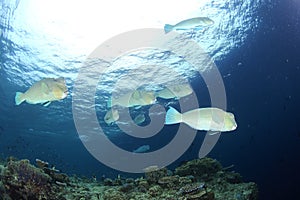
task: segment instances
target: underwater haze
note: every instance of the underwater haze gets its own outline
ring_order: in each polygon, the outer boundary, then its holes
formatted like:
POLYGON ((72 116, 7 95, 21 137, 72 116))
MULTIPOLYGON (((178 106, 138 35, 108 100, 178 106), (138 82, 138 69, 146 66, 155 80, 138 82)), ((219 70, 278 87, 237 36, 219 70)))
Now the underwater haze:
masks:
MULTIPOLYGON (((127 177, 137 177, 141 175, 108 166, 93 155, 94 149, 87 146, 93 139, 91 135, 100 129, 113 144, 129 152, 139 154, 158 151, 171 142, 180 128, 178 124, 163 126, 164 121, 156 122, 162 126, 153 137, 146 137, 146 131, 139 131, 135 137, 125 131, 132 124, 127 120, 122 120, 122 111, 119 122, 105 123, 104 118, 109 109, 108 103, 113 95, 119 97, 130 92, 133 88, 149 92, 156 92, 171 86, 190 84, 194 93, 180 98, 165 99, 158 97, 154 103, 129 108, 131 119, 138 119, 138 126, 148 130, 154 118, 161 119, 170 106, 183 111, 194 109, 193 105, 188 105, 192 97, 196 97, 199 107, 210 107, 213 103, 211 98, 213 85, 208 85, 203 75, 217 84, 224 84, 226 100, 220 105, 234 114, 238 129, 230 132, 223 132, 208 156, 221 162, 223 166, 234 165, 234 170, 242 175, 244 180, 258 183, 259 199, 297 199, 300 195, 300 126, 300 2, 296 0, 251 0, 246 1, 232 0, 188 0, 176 3, 170 0, 134 1, 99 1, 95 0, 81 1, 0 0, 0 158, 4 159, 11 156, 21 159, 28 159, 33 163, 37 158, 46 161, 67 174, 90 177, 117 177, 121 174, 127 177), (68 97, 47 105, 23 103, 19 105, 14 104, 16 92, 24 92, 34 84, 44 78, 57 78, 64 76, 68 90, 68 97), (207 17, 213 20, 214 24, 190 31, 181 30, 163 33, 164 24, 173 24, 195 17, 207 17), (153 48, 136 48, 141 38, 145 43, 160 30, 163 38, 176 37, 170 42, 173 49, 181 50, 186 55, 178 55, 169 49, 153 48), (99 123, 95 128, 86 117, 89 110, 94 110, 99 123), (204 58, 199 56, 189 47, 191 41, 201 47, 204 58), (91 129, 91 134, 83 134, 77 129, 80 123, 91 129), (103 48, 104 56, 98 59, 93 57, 99 47, 103 48), (216 66, 222 81, 210 74, 216 66), (135 48, 125 52, 119 52, 118 47, 126 46, 135 48), (150 108, 155 105, 160 105, 160 112, 152 113, 150 108), (135 40, 117 40, 133 33, 135 40), (86 103, 92 92, 94 106, 90 107, 86 103), (137 35, 138 30, 145 31, 149 35, 137 35), (85 79, 80 79, 79 74, 86 70, 85 79), (75 93, 83 88, 85 92, 81 94, 75 93), (95 70, 94 66, 102 66, 101 70, 95 70), (113 59, 105 59, 115 55, 119 55, 113 59), (186 104, 189 109, 181 107, 186 104)), ((187 131, 186 140, 187 149, 181 153, 174 150, 168 154, 180 155, 172 162, 167 162, 171 170, 187 161, 198 158, 198 154, 206 132, 198 130, 195 135, 187 131)), ((118 157, 107 148, 101 147, 103 154, 118 162, 127 162, 123 157, 118 157)), ((189 127, 184 125, 184 130, 193 130, 189 127)))

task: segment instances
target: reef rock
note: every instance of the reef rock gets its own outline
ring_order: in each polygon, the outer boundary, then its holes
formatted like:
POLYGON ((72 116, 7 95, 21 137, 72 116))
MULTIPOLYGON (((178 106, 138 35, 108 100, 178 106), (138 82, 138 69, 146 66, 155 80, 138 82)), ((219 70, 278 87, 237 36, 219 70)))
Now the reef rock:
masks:
POLYGON ((175 174, 179 175, 180 176, 185 176, 192 175, 196 177, 197 178, 203 178, 222 170, 222 168, 221 164, 217 161, 213 159, 209 158, 204 158, 200 159, 197 159, 189 161, 186 163, 180 166, 175 169, 175 174))
POLYGON ((230 168, 223 168, 219 162, 213 159, 207 158, 190 161, 176 168, 175 173, 171 173, 165 168, 159 169, 152 166, 145 172, 145 177, 123 179, 119 174, 115 179, 103 179, 100 183, 93 176, 91 179, 87 178, 70 177, 61 173, 46 162, 37 159, 37 167, 30 164, 28 160, 19 160, 11 159, 2 166, 0 162, 0 200, 64 200, 68 199, 79 200, 173 200, 235 200, 239 199, 246 200, 256 200, 258 195, 258 189, 256 184, 252 182, 248 183, 243 182, 241 177, 238 173, 227 170, 230 168))
POLYGON ((145 176, 146 180, 150 183, 148 184, 157 183, 160 178, 168 176, 168 172, 167 168, 156 169, 150 168, 152 169, 145 170, 145 176))
POLYGON ((32 200, 49 199, 65 199, 57 194, 59 188, 51 185, 52 178, 47 174, 46 174, 40 169, 35 167, 29 163, 29 160, 25 160, 16 161, 12 160, 8 162, 1 175, 3 184, 5 189, 5 193, 9 199, 27 200, 28 199, 32 200))

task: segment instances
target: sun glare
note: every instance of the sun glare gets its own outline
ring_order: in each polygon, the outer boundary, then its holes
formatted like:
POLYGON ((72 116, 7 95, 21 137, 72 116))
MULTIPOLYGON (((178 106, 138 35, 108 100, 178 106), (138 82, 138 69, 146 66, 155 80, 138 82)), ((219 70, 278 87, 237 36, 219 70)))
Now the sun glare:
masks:
POLYGON ((27 1, 20 1, 20 6, 24 13, 23 15, 25 23, 35 32, 44 35, 49 35, 63 42, 67 45, 77 43, 78 47, 83 48, 87 47, 93 49, 103 41, 123 32, 140 28, 163 28, 165 23, 175 23, 183 19, 194 17, 194 14, 205 1, 197 0, 178 1, 168 0, 151 0, 146 1, 134 0, 129 0, 125 1, 119 0, 110 0, 104 1, 94 0, 76 1, 66 0, 62 1, 58 0, 31 0, 27 1))

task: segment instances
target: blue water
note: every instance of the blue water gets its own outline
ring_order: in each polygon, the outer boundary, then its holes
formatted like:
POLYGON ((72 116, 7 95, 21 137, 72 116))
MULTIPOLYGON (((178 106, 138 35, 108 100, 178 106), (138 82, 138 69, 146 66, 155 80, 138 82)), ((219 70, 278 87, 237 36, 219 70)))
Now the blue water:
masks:
MULTIPOLYGON (((215 27, 195 36, 194 40, 205 47, 214 60, 223 78, 227 99, 227 109, 235 114, 239 128, 233 132, 223 134, 209 156, 218 159, 224 167, 234 164, 234 169, 242 175, 245 181, 255 181, 258 185, 260 199, 297 199, 299 195, 300 175, 300 130, 299 126, 300 112, 300 4, 297 0, 289 1, 255 1, 241 4, 237 1, 213 1, 209 4, 215 9, 219 9, 223 19, 219 21, 215 27)), ((36 158, 47 161, 68 174, 77 174, 89 177, 93 175, 99 176, 115 177, 119 174, 126 176, 139 176, 134 174, 124 173, 110 168, 99 162, 86 150, 79 137, 73 121, 72 100, 73 85, 80 67, 93 48, 82 47, 73 52, 62 44, 61 38, 54 38, 55 32, 49 32, 49 35, 43 35, 25 22, 21 15, 25 13, 26 6, 18 1, 2 1, 1 6, 0 33, 0 103, 0 156, 4 158, 11 156, 30 159, 33 163, 36 158), (70 95, 64 100, 52 103, 47 107, 37 105, 23 104, 19 106, 14 105, 14 96, 16 91, 24 91, 34 82, 48 76, 52 77, 65 76, 70 95)), ((107 126, 102 120, 107 109, 104 105, 109 96, 110 89, 117 77, 107 76, 97 92, 96 102, 97 115, 103 129, 112 142, 130 152, 145 144, 149 144, 152 150, 159 150, 175 137, 178 125, 164 127, 160 133, 151 138, 141 139, 133 138, 121 132, 117 125, 107 126)), ((112 74, 120 75, 125 74, 134 62, 154 61, 158 63, 163 59, 162 64, 169 64, 182 76, 188 79, 201 102, 200 106, 210 106, 209 95, 204 81, 180 59, 176 58, 168 52, 164 52, 159 56, 153 52, 146 52, 140 55, 135 53, 120 60, 124 65, 113 68, 112 74)), ((204 136, 204 132, 199 131, 191 146, 181 157, 168 167, 173 168, 183 161, 196 158, 204 136)), ((159 77, 141 76, 154 87, 155 83, 167 79, 168 75, 164 76, 166 71, 162 71, 159 77)), ((147 114, 149 106, 141 109, 147 114)), ((178 102, 174 101, 172 105, 179 108, 178 102)), ((183 39, 191 35, 183 33, 183 39)), ((74 43, 71 49, 77 47, 74 43)), ((169 102, 161 100, 162 104, 169 102)), ((203 68, 204 72, 210 70, 203 68)), ((146 124, 150 122, 148 117, 146 124)))

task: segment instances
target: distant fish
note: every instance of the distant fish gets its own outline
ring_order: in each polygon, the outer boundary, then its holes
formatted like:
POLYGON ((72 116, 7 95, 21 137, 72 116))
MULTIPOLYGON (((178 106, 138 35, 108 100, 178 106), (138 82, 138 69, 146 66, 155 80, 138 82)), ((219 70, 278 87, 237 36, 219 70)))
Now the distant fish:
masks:
POLYGON ((216 108, 200 108, 189 111, 182 114, 180 113, 175 109, 171 107, 168 111, 167 110, 165 124, 174 124, 183 122, 184 123, 197 130, 211 131, 210 132, 210 134, 214 134, 220 132, 232 131, 236 129, 237 125, 233 114, 228 112, 223 111, 222 109, 216 108))
POLYGON ((45 78, 33 84, 25 93, 17 92, 16 91, 15 101, 16 105, 20 105, 21 103, 25 101, 30 104, 36 104, 40 103, 44 105, 45 106, 47 106, 53 101, 64 99, 67 95, 67 89, 65 81, 65 79, 61 77, 62 78, 45 78))
POLYGON ((166 24, 164 27, 165 33, 167 33, 173 30, 198 30, 204 27, 213 25, 214 23, 214 21, 207 17, 197 17, 195 18, 187 19, 180 22, 174 25, 166 24))
POLYGON ((189 84, 181 84, 183 85, 178 85, 170 86, 161 90, 156 92, 156 96, 165 99, 169 99, 178 98, 178 99, 185 96, 189 95, 193 93, 193 90, 189 84))
POLYGON ((140 114, 138 115, 134 118, 134 120, 135 124, 139 125, 143 123, 145 120, 146 119, 144 114, 140 114))
POLYGON ((110 99, 108 102, 107 106, 110 107, 117 105, 124 107, 142 106, 149 105, 155 103, 156 99, 154 92, 149 91, 137 90, 132 93, 131 92, 121 96, 117 98, 110 99))
POLYGON ((111 110, 107 111, 106 115, 104 116, 104 120, 106 123, 106 124, 110 125, 119 119, 119 114, 117 109, 109 109, 111 110))
POLYGON ((143 153, 150 150, 150 146, 148 145, 143 145, 139 147, 132 152, 136 153, 143 153))
POLYGON ((153 165, 149 166, 143 169, 143 170, 145 173, 149 173, 154 171, 158 171, 160 168, 156 165, 153 165))

